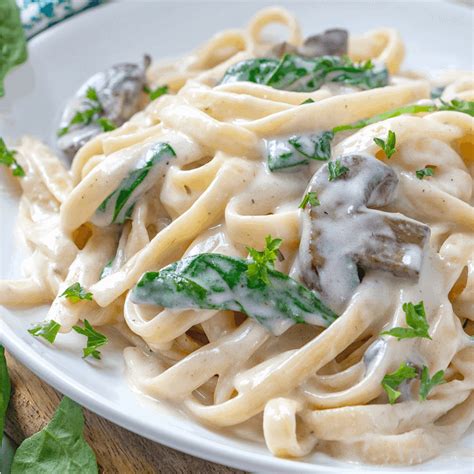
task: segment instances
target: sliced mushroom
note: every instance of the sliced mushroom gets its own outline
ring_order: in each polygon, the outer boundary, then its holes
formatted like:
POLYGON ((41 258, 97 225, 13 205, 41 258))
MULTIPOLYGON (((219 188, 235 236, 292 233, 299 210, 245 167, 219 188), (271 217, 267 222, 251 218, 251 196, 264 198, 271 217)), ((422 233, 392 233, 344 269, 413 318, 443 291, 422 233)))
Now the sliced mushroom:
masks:
POLYGON ((424 247, 430 233, 429 227, 402 215, 369 208, 379 208, 387 205, 394 200, 399 178, 391 168, 370 155, 350 155, 339 158, 341 164, 350 170, 334 181, 329 181, 328 164, 324 165, 313 177, 306 192, 316 192, 321 204, 304 210, 302 214, 303 231, 299 251, 299 258, 302 276, 306 284, 319 292, 327 304, 337 311, 342 311, 367 270, 385 270, 398 277, 417 278, 421 267, 424 247))
POLYGON ((145 56, 142 65, 129 63, 115 65, 90 77, 79 89, 64 111, 60 123, 60 128, 68 127, 68 132, 58 138, 57 145, 71 160, 77 151, 87 142, 103 130, 95 118, 104 117, 117 126, 121 125, 141 109, 142 101, 142 92, 146 82, 145 74, 151 60, 149 56, 145 56), (83 112, 97 105, 85 96, 89 88, 95 89, 101 106, 101 112, 96 114, 94 119, 87 123, 70 124, 74 116, 79 112, 83 112))
POLYGON ((341 56, 347 54, 348 50, 348 32, 344 29, 329 29, 320 34, 309 36, 304 42, 300 49, 286 42, 279 43, 271 48, 270 55, 278 58, 287 53, 292 53, 307 57, 315 57, 327 55, 332 55, 341 56))

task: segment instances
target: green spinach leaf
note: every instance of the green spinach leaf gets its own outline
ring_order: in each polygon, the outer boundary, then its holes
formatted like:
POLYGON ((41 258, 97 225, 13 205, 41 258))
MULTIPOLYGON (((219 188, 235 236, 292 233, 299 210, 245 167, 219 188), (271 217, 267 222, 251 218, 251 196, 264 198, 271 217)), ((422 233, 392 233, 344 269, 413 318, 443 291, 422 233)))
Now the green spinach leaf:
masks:
POLYGON ((170 144, 161 142, 154 145, 149 149, 144 158, 135 169, 130 172, 122 181, 116 190, 111 193, 101 204, 96 213, 100 218, 100 214, 108 216, 107 224, 118 223, 123 223, 131 215, 134 205, 138 198, 146 192, 153 184, 151 182, 149 186, 140 186, 144 181, 153 167, 159 163, 164 163, 168 164, 168 160, 177 156, 170 144))
POLYGON ((261 280, 250 279, 247 272, 253 261, 217 254, 206 253, 185 258, 169 265, 158 272, 146 272, 132 291, 131 300, 138 304, 156 304, 167 308, 233 310, 243 312, 277 335, 282 333, 295 323, 306 323, 327 326, 337 318, 336 314, 321 302, 317 294, 286 275, 270 267, 267 268, 268 283, 261 280))
POLYGON ((327 83, 340 83, 355 86, 361 89, 370 89, 387 85, 388 81, 388 73, 386 68, 377 68, 369 61, 362 64, 353 63, 349 58, 336 56, 324 56, 313 58, 308 58, 292 54, 286 54, 279 60, 268 58, 261 58, 245 60, 230 67, 225 74, 221 83, 225 83, 241 81, 247 81, 270 86, 277 89, 299 92, 308 92, 316 90, 327 83))
POLYGON ((279 170, 307 164, 312 160, 326 161, 330 159, 331 153, 331 141, 335 135, 331 132, 326 131, 307 135, 293 136, 288 139, 281 139, 279 138, 267 140, 266 145, 267 162, 268 166, 271 171, 279 170))
POLYGON ((0 2, 0 97, 4 96, 4 86, 3 82, 6 75, 13 67, 22 63, 27 60, 27 47, 25 35, 22 27, 19 10, 15 0, 4 0, 0 2))
POLYGON ((5 356, 4 347, 0 345, 0 444, 2 442, 6 414, 10 398, 11 392, 11 384, 10 380, 5 356))
POLYGON ((17 450, 12 465, 12 474, 96 474, 98 470, 95 454, 85 440, 83 436, 84 424, 84 419, 81 407, 68 398, 64 397, 49 424, 40 431, 24 441, 17 450))
POLYGON ((440 105, 432 104, 427 105, 415 104, 404 106, 376 115, 370 118, 361 120, 351 124, 335 126, 331 132, 335 133, 348 130, 356 130, 377 122, 385 120, 406 114, 410 114, 425 113, 441 111, 455 111, 465 113, 471 116, 474 116, 474 101, 452 100, 450 103, 442 101, 440 105))

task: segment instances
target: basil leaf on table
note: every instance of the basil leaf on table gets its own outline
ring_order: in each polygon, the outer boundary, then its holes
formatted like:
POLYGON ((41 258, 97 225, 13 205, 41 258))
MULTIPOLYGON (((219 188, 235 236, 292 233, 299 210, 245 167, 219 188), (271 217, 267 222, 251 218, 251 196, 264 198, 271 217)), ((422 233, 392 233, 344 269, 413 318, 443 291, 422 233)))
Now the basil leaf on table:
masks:
POLYGON ((287 139, 282 139, 278 138, 274 139, 266 140, 266 146, 267 162, 268 166, 271 171, 280 170, 308 164, 311 160, 326 161, 330 159, 331 153, 331 141, 334 136, 332 132, 325 131, 313 134, 298 136, 293 136, 287 139))
POLYGON ((110 194, 101 204, 96 212, 97 222, 97 226, 102 223, 102 216, 106 217, 106 225, 116 223, 124 223, 126 219, 130 217, 135 203, 154 183, 153 182, 148 186, 143 186, 142 184, 154 166, 163 163, 169 164, 166 160, 176 157, 176 153, 169 144, 160 142, 152 146, 147 152, 143 160, 141 160, 137 167, 133 170, 122 180, 117 189, 110 194))
POLYGON ((5 357, 4 347, 0 345, 0 444, 3 437, 3 434, 6 414, 10 398, 11 392, 11 384, 5 357))
POLYGON ((98 469, 95 454, 83 437, 84 419, 81 406, 64 396, 52 419, 42 430, 23 441, 17 450, 12 465, 12 474, 39 474, 43 473, 54 474, 94 474, 98 473, 98 469))
POLYGON ((132 291, 131 300, 137 304, 154 304, 167 308, 233 310, 242 312, 254 319, 278 336, 295 323, 308 323, 326 327, 336 319, 337 315, 322 303, 316 294, 285 274, 271 268, 267 269, 268 284, 248 277, 248 268, 252 261, 218 254, 205 253, 185 258, 171 264, 159 271, 145 273, 132 291))
POLYGON ((280 60, 269 58, 260 58, 244 60, 235 64, 228 69, 222 79, 220 84, 243 81, 247 81, 265 85, 278 89, 299 92, 308 92, 316 90, 328 83, 339 83, 357 87, 361 89, 370 89, 384 86, 388 84, 388 74, 387 69, 374 66, 370 61, 358 64, 352 62, 348 57, 330 56, 324 56, 313 58, 307 58, 294 54, 285 54, 280 60))
POLYGON ((0 2, 0 97, 4 96, 4 86, 3 82, 6 75, 13 67, 22 63, 27 60, 27 48, 25 35, 22 27, 19 10, 15 0, 4 0, 0 2))

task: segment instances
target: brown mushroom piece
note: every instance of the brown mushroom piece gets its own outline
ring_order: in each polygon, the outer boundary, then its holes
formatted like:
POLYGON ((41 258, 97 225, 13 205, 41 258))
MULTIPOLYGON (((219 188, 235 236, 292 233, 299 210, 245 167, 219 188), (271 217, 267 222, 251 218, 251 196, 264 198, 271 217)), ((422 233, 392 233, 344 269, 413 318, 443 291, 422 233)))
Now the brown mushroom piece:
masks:
POLYGON ((320 293, 324 301, 336 311, 342 311, 367 270, 382 270, 390 272, 397 277, 418 278, 422 262, 425 244, 429 238, 430 230, 428 226, 397 213, 384 212, 378 209, 389 204, 394 200, 398 184, 398 178, 394 170, 371 155, 345 155, 339 158, 341 164, 350 170, 334 181, 329 181, 328 164, 316 171, 306 191, 317 193, 321 205, 306 208, 302 213, 302 236, 299 251, 301 275, 306 284, 320 293))
POLYGON ((67 132, 62 134, 57 141, 58 146, 71 160, 77 151, 91 139, 103 131, 97 120, 91 120, 87 123, 70 123, 74 116, 79 112, 84 112, 98 105, 86 97, 88 88, 93 88, 97 94, 101 109, 94 117, 107 119, 116 126, 120 126, 142 108, 143 90, 146 83, 145 73, 151 61, 149 56, 145 56, 142 64, 123 63, 115 65, 90 77, 78 90, 63 112, 60 122, 60 129, 67 127, 67 132))
POLYGON ((320 34, 309 36, 304 42, 302 46, 298 48, 286 42, 280 43, 272 47, 270 55, 278 58, 287 53, 292 53, 307 57, 317 57, 327 55, 342 56, 348 53, 348 32, 344 29, 329 29, 320 34))

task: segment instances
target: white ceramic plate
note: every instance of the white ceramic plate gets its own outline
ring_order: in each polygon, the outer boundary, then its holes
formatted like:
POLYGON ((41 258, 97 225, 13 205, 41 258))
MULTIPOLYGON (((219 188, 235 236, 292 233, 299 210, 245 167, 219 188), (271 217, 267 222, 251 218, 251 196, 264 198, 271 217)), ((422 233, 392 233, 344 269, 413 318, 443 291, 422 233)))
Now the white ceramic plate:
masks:
MULTIPOLYGON (((87 11, 50 29, 34 38, 29 44, 29 61, 9 75, 6 81, 6 98, 0 100, 0 136, 13 139, 25 133, 33 134, 52 144, 61 108, 68 97, 93 73, 117 62, 139 60, 145 51, 157 58, 179 55, 195 47, 220 29, 243 26, 254 12, 271 2, 150 2, 129 1, 111 4, 87 11)), ((42 320, 47 308, 24 311, 11 311, 0 307, 0 341, 23 363, 48 383, 89 409, 136 433, 185 452, 220 463, 252 471, 279 473, 330 472, 472 472, 473 435, 437 459, 413 468, 384 468, 339 462, 317 453, 304 460, 292 461, 272 457, 263 445, 233 438, 222 432, 210 431, 163 404, 146 399, 131 391, 125 380, 120 341, 115 341, 104 349, 102 362, 87 362, 81 359, 81 341, 79 335, 71 334, 60 338, 53 348, 30 336, 26 331, 33 321, 42 320)), ((378 26, 395 26, 400 30, 408 48, 406 67, 429 70, 448 68, 472 68, 472 9, 452 4, 435 2, 313 2, 283 2, 298 15, 307 34, 336 26, 345 27, 354 33, 378 26)), ((0 182, 0 213, 3 227, 0 233, 0 278, 19 276, 21 257, 14 243, 14 227, 16 212, 15 188, 3 178, 0 182)))

